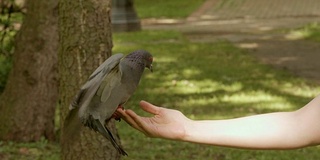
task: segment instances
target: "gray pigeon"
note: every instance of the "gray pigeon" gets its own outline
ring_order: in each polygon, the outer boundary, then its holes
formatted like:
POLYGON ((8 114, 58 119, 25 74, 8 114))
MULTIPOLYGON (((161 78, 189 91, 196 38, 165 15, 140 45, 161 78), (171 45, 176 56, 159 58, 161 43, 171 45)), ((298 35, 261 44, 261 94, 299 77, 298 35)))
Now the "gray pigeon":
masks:
POLYGON ((143 50, 137 50, 124 57, 124 55, 119 53, 114 55, 109 58, 92 73, 87 82, 83 85, 71 104, 69 114, 74 115, 76 111, 82 123, 82 124, 98 132, 111 141, 114 147, 123 155, 128 155, 116 142, 115 139, 109 129, 107 128, 106 123, 112 118, 120 119, 114 114, 117 108, 119 107, 123 108, 123 106, 134 92, 138 85, 143 72, 146 67, 152 71, 153 56, 148 52, 143 50))

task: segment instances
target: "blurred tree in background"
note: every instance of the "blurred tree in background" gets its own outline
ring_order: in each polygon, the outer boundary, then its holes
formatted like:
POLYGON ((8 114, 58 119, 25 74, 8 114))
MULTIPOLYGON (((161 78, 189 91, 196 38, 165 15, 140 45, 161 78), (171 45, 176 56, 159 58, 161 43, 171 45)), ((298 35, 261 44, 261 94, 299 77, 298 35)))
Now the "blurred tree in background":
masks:
MULTIPOLYGON (((58 17, 58 2, 54 0, 25 0, 26 13, 20 29, 14 38, 14 47, 5 48, 4 44, 12 43, 10 39, 14 35, 6 36, 12 34, 17 24, 10 22, 14 11, 20 12, 24 9, 16 6, 13 0, 1 1, 1 6, 5 8, 0 11, 4 14, 1 15, 2 20, 1 31, 2 36, 1 47, 2 52, 1 56, 12 58, 12 67, 4 90, 0 98, 0 112, 2 115, 0 118, 0 139, 4 140, 25 141, 23 142, 36 141, 43 137, 51 140, 55 138, 54 131, 54 117, 56 102, 58 94, 57 85, 57 61, 58 39, 57 25, 58 17)), ((17 14, 17 19, 20 17, 17 14)))
MULTIPOLYGON (((102 62, 111 55, 112 44, 110 14, 111 6, 111 0, 107 1, 98 0, 82 1, 65 1, 61 2, 59 7, 57 1, 53 0, 44 1, 40 0, 23 0, 17 5, 19 0, 6 0, 1 2, 1 20, 0 27, 1 31, 0 40, 1 45, 0 64, 3 67, 7 63, 8 68, 3 69, 8 78, 2 77, 3 83, 1 83, 4 89, 0 97, 0 111, 2 115, 0 118, 0 140, 7 141, 13 140, 23 142, 38 141, 43 137, 50 140, 55 139, 54 126, 54 115, 57 103, 58 95, 58 20, 60 16, 60 41, 61 45, 59 57, 60 57, 61 80, 60 87, 61 125, 65 116, 68 112, 68 106, 71 99, 79 89, 93 70, 102 62), (60 15, 57 14, 60 7, 60 15)), ((62 159, 119 159, 120 155, 113 147, 110 142, 100 135, 84 127, 78 130, 81 135, 75 143, 68 141, 63 143, 62 154, 62 159)), ((113 122, 109 124, 114 132, 116 132, 113 122)))

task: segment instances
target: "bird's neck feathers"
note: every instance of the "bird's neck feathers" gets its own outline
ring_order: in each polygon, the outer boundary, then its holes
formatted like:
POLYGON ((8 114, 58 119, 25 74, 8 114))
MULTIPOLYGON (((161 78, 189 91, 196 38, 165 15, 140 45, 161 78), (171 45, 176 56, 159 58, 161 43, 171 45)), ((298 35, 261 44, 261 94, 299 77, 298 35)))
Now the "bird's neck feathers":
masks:
POLYGON ((127 67, 134 72, 139 73, 141 73, 142 74, 146 66, 144 59, 133 57, 127 57, 123 59, 122 62, 123 65, 121 66, 127 67))
POLYGON ((125 80, 130 80, 132 82, 131 85, 137 85, 139 82, 144 70, 145 66, 146 65, 142 62, 141 62, 142 60, 133 59, 129 58, 124 58, 120 63, 120 70, 122 70, 122 78, 125 80))

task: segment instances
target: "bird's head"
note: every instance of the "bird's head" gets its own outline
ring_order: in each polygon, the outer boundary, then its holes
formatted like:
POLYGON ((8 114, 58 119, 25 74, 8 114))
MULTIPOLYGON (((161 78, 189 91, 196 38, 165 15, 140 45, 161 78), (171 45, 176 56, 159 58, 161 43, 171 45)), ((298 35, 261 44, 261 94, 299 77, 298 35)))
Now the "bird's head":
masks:
POLYGON ((137 50, 131 53, 126 57, 129 59, 131 59, 131 61, 135 61, 135 63, 144 68, 144 67, 149 69, 152 73, 153 72, 153 68, 152 65, 153 61, 153 57, 148 51, 142 50, 137 50))
POLYGON ((152 64, 153 62, 153 58, 151 54, 148 54, 150 55, 146 57, 146 63, 145 61, 146 65, 146 69, 147 68, 152 72, 153 72, 153 68, 152 64))

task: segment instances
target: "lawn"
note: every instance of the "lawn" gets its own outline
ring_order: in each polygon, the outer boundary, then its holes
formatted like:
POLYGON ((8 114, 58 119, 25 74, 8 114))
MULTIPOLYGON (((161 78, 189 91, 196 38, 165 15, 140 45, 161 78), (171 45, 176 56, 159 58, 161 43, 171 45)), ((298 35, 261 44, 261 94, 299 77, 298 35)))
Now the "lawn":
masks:
MULTIPOLYGON (((125 106, 145 115, 138 107, 138 102, 143 99, 151 102, 157 105, 180 110, 189 117, 193 119, 223 119, 277 111, 287 111, 294 110, 304 105, 313 97, 320 92, 320 88, 300 78, 283 71, 276 70, 269 66, 263 65, 256 61, 244 50, 235 47, 227 42, 205 43, 195 43, 191 42, 179 32, 173 31, 140 31, 142 32, 120 33, 114 34, 114 52, 121 52, 126 54, 137 49, 146 49, 154 55, 154 73, 146 70, 137 91, 125 106)), ((257 160, 274 159, 320 159, 320 148, 316 147, 286 151, 262 151, 235 149, 156 139, 148 138, 132 128, 123 121, 116 124, 124 147, 130 156, 122 159, 150 159, 209 159, 221 159, 225 160, 232 159, 253 159, 257 160)), ((34 143, 0 143, 0 155, 12 159, 48 159, 59 159, 59 144, 43 141, 34 143)))
POLYGON ((306 39, 318 42, 320 42, 320 23, 312 23, 307 25, 306 25, 300 28, 289 31, 290 32, 286 31, 284 32, 288 32, 290 36, 296 37, 300 37, 306 39))
MULTIPOLYGON (((297 109, 304 105, 320 92, 320 87, 284 71, 276 70, 269 66, 261 64, 253 58, 244 50, 238 48, 227 42, 205 43, 192 43, 182 34, 176 31, 140 31, 142 32, 118 33, 113 34, 114 48, 114 53, 121 52, 126 54, 137 49, 144 49, 150 51, 154 56, 154 73, 146 70, 137 91, 126 105, 126 107, 134 110, 141 114, 146 115, 139 109, 138 104, 141 99, 146 100, 157 105, 180 110, 187 116, 193 119, 223 119, 277 111, 289 111, 297 109)), ((231 160, 238 159, 266 160, 279 159, 283 160, 320 159, 320 147, 314 147, 284 151, 264 151, 236 149, 156 139, 148 138, 121 121, 116 122, 122 143, 129 156, 121 158, 125 160, 158 159, 174 160, 179 159, 198 159, 231 160)), ((0 159, 27 160, 39 159, 58 160, 60 152, 58 143, 43 141, 32 143, 26 143, 0 142, 0 159)), ((154 1, 136 0, 135 5, 140 18, 160 17, 169 18, 181 18, 185 17, 204 1, 184 1, 160 1, 154 6, 154 1), (179 11, 175 7, 179 5, 179 11), (187 4, 188 7, 182 6, 187 4)), ((315 33, 319 33, 319 24, 315 29, 309 26, 315 33)), ((311 34, 311 40, 320 35, 311 34)))
MULTIPOLYGON (((137 91, 126 106, 142 114, 137 104, 141 99, 149 101, 157 105, 180 110, 192 119, 220 119, 244 116, 262 113, 278 111, 287 111, 294 110, 304 105, 313 97, 319 93, 320 88, 288 73, 272 69, 270 66, 262 65, 246 53, 246 51, 235 47, 231 44, 227 42, 209 43, 191 43, 184 36, 178 32, 170 31, 145 31, 141 32, 114 34, 114 52, 120 52, 127 53, 136 49, 145 49, 151 52, 155 56, 154 65, 154 72, 152 73, 146 70, 137 91)), ((266 159, 315 159, 320 158, 319 149, 318 147, 287 151, 261 151, 234 149, 156 139, 147 138, 142 134, 131 128, 125 122, 117 123, 122 142, 130 157, 122 159, 209 159, 243 159, 255 159, 259 160, 266 159)))
POLYGON ((186 18, 191 13, 201 6, 201 4, 206 0, 169 0, 171 1, 165 0, 151 0, 153 1, 147 0, 135 0, 134 3, 135 8, 140 19, 141 18, 186 18))

